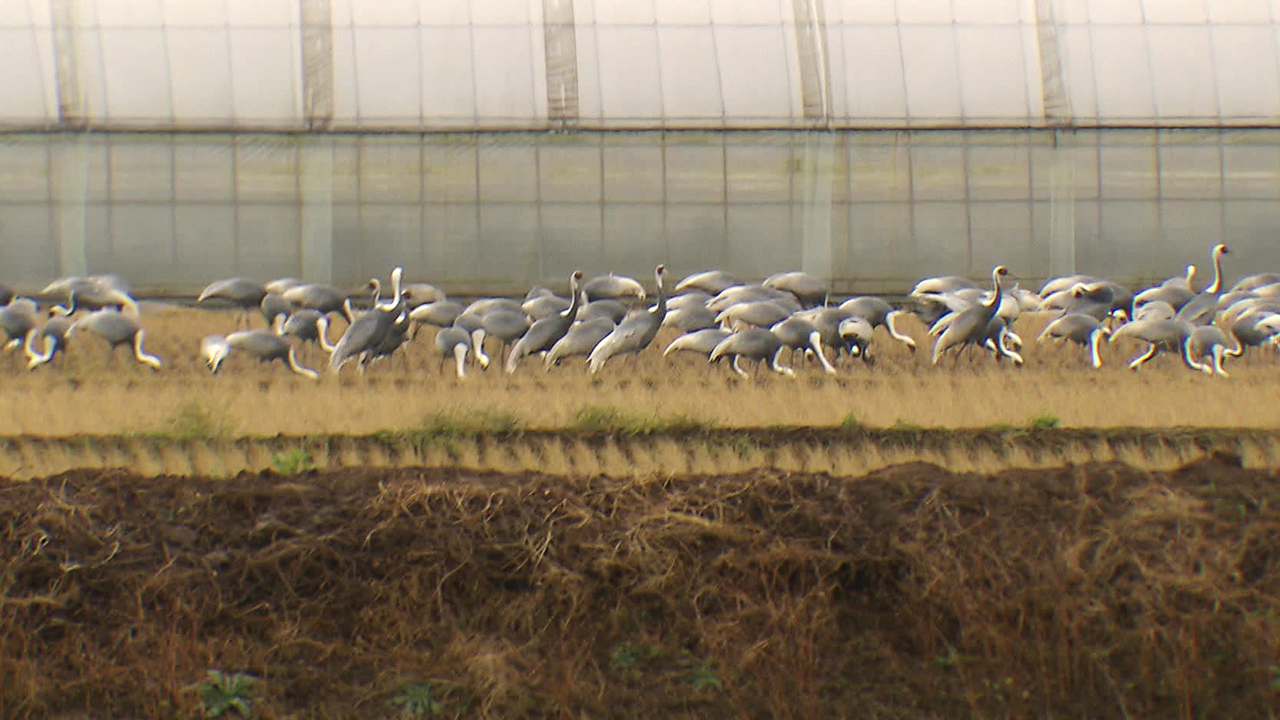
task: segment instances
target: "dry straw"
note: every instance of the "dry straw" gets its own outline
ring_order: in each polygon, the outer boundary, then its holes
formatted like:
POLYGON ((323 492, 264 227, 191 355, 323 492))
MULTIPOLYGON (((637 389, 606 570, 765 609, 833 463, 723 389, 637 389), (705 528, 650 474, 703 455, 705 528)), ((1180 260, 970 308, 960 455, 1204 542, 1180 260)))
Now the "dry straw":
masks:
MULTIPOLYGON (((613 360, 594 380, 576 360, 546 373, 536 360, 524 363, 516 374, 471 372, 465 382, 439 366, 428 327, 406 351, 373 367, 363 379, 349 367, 339 379, 328 377, 314 383, 290 373, 278 363, 266 367, 249 358, 232 356, 218 376, 210 376, 197 357, 200 338, 209 333, 225 333, 235 325, 231 313, 173 309, 147 312, 148 347, 166 360, 164 369, 156 374, 118 353, 112 365, 104 344, 91 337, 77 339, 66 358, 28 373, 18 352, 0 356, 0 435, 59 435, 167 432, 178 414, 195 403, 217 417, 210 420, 226 433, 256 435, 333 433, 356 434, 415 426, 426 416, 500 413, 529 429, 573 426, 587 407, 613 408, 662 423, 671 419, 729 427, 792 425, 832 426, 853 418, 862 426, 981 427, 1024 424, 1032 417, 1049 415, 1066 427, 1280 427, 1280 384, 1275 382, 1275 357, 1262 351, 1229 365, 1230 380, 1193 374, 1172 357, 1159 358, 1137 373, 1125 370, 1123 360, 1138 350, 1132 346, 1109 348, 1104 369, 1093 371, 1078 348, 1037 346, 1026 349, 1027 366, 1019 370, 983 357, 974 362, 945 360, 939 368, 928 365, 926 352, 912 355, 880 331, 871 351, 879 357, 874 369, 846 358, 836 376, 825 376, 815 363, 796 359, 800 377, 792 381, 767 372, 739 381, 724 367, 685 355, 662 358, 659 349, 674 336, 667 330, 642 358, 613 360)), ((1023 337, 1034 338, 1043 320, 1028 317, 1017 325, 1023 337)), ((306 348, 300 361, 319 368, 325 358, 318 348, 306 348)), ((902 323, 917 338, 924 339, 923 326, 912 321, 902 323)))

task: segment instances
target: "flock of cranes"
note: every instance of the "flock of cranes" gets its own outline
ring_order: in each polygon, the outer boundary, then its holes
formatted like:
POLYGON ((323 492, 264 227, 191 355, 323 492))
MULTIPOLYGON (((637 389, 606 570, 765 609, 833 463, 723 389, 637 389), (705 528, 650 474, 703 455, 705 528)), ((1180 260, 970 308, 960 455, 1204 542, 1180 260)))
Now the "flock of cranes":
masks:
MULTIPOLYGON (((251 325, 253 313, 261 313, 266 325, 203 338, 198 352, 210 372, 217 374, 231 355, 244 355, 262 362, 279 360, 298 375, 317 380, 322 373, 298 363, 297 345, 314 342, 328 353, 327 371, 334 374, 354 360, 362 373, 371 362, 393 356, 425 326, 437 327, 433 344, 442 364, 452 360, 458 378, 466 377, 469 359, 488 369, 496 342, 502 371, 514 374, 529 357, 540 356, 545 369, 581 357, 591 375, 600 372, 612 360, 645 351, 664 327, 681 331, 662 354, 693 353, 714 363, 724 359, 737 374, 747 375, 740 362, 747 360, 791 378, 796 370, 782 363, 783 351, 811 360, 826 373, 835 373, 843 355, 873 365, 872 345, 877 327, 914 353, 918 341, 898 328, 901 317, 913 313, 928 325, 933 344, 930 360, 935 366, 950 352, 956 360, 985 356, 1023 366, 1023 342, 1012 326, 1022 313, 1045 313, 1051 316, 1036 342, 1074 343, 1086 349, 1090 365, 1101 368, 1100 344, 1129 338, 1146 346, 1127 366, 1136 370, 1162 352, 1176 353, 1193 370, 1227 376, 1223 363, 1253 347, 1280 345, 1280 273, 1251 275, 1226 290, 1221 271, 1226 245, 1212 248, 1213 281, 1196 290, 1194 264, 1187 273, 1138 292, 1103 278, 1080 274, 1051 280, 1037 293, 1008 283, 1009 269, 993 267, 989 290, 959 276, 926 278, 913 287, 907 308, 896 308, 881 297, 861 296, 833 305, 823 282, 803 272, 778 273, 757 284, 744 282, 721 269, 695 273, 676 283, 669 297, 664 265, 655 268, 653 306, 642 283, 610 274, 586 280, 579 270, 570 274, 564 297, 539 286, 520 299, 486 298, 463 304, 427 283, 404 283, 402 268, 392 270, 389 295, 376 278, 365 287, 372 303, 367 311, 353 305, 352 294, 330 285, 288 278, 262 283, 240 277, 211 283, 199 296, 198 304, 229 303, 241 309, 235 325, 251 325), (334 318, 347 324, 337 342, 329 341, 334 318)), ((31 370, 52 362, 78 333, 98 336, 112 349, 127 345, 137 361, 159 371, 165 363, 144 349, 145 328, 128 283, 117 275, 65 278, 47 285, 39 297, 63 301, 42 312, 37 302, 0 288, 0 323, 6 350, 23 347, 31 370)))

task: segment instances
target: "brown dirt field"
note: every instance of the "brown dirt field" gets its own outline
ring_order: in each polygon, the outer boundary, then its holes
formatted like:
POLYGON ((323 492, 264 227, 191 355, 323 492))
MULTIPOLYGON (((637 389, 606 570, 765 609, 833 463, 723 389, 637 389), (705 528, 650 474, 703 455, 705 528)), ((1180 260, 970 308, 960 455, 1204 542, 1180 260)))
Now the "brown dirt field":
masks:
MULTIPOLYGON (((148 305, 144 318, 148 349, 165 359, 165 370, 154 374, 119 352, 114 365, 108 362, 106 345, 93 337, 79 338, 65 359, 28 373, 21 353, 0 353, 0 436, 138 433, 165 431, 182 408, 195 402, 222 418, 230 435, 360 434, 419 425, 427 415, 505 414, 529 429, 571 427, 584 406, 621 408, 660 417, 684 417, 725 427, 831 426, 850 416, 866 426, 984 427, 999 424, 1024 425, 1031 417, 1049 413, 1071 427, 1280 427, 1280 390, 1274 353, 1255 353, 1229 365, 1230 380, 1190 372, 1174 357, 1161 357, 1136 374, 1123 367, 1135 346, 1108 348, 1101 372, 1088 368, 1080 348, 1033 345, 1043 319, 1024 317, 1017 328, 1027 342, 1027 366, 1020 370, 982 358, 977 362, 930 367, 923 327, 911 318, 903 325, 921 343, 921 351, 912 355, 881 331, 871 349, 879 360, 874 369, 846 358, 838 376, 826 377, 813 363, 799 367, 800 378, 792 381, 769 373, 742 381, 723 368, 689 356, 662 358, 660 351, 675 334, 665 331, 643 357, 612 362, 593 380, 577 362, 545 373, 537 360, 524 363, 515 376, 475 370, 464 383, 439 368, 428 327, 406 353, 376 366, 362 379, 349 367, 337 381, 329 376, 316 384, 293 375, 277 363, 267 367, 234 355, 218 377, 210 376, 198 359, 199 341, 206 334, 234 329, 232 313, 148 305)), ((303 363, 318 367, 325 358, 317 348, 302 352, 303 363)))
POLYGON ((266 472, 218 480, 79 471, 27 482, 0 481, 0 718, 195 717, 197 694, 184 689, 212 667, 261 678, 254 709, 263 718, 393 717, 390 701, 406 682, 429 682, 445 717, 539 718, 550 717, 950 718, 955 717, 1275 717, 1280 710, 1280 496, 1275 473, 1241 467, 1240 458, 1218 454, 1170 472, 1148 472, 1113 463, 963 475, 918 462, 854 478, 779 472, 626 478, 481 473, 452 469, 369 470, 281 477, 266 472))

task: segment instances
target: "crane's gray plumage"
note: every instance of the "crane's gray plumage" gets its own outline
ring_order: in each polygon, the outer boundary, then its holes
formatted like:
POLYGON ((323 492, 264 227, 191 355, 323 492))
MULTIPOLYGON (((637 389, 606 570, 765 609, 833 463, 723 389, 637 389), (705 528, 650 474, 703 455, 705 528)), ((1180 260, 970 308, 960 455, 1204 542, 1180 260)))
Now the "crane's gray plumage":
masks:
POLYGON ((705 292, 697 291, 691 291, 668 299, 668 312, 692 308, 703 309, 709 309, 708 304, 713 297, 705 292))
POLYGON ((647 297, 642 285, 633 278, 610 274, 594 277, 582 284, 582 291, 586 294, 589 301, 604 299, 611 299, 616 300, 629 297, 643 300, 647 297))
POLYGON ((1098 349, 1100 340, 1110 335, 1110 330, 1104 326, 1098 318, 1092 315, 1081 313, 1069 313, 1047 324, 1037 339, 1037 343, 1043 343, 1047 338, 1059 342, 1068 341, 1088 347, 1093 368, 1100 368, 1102 364, 1098 349))
POLYGON ((690 332, 703 329, 717 327, 716 314, 703 306, 693 306, 680 309, 672 309, 669 304, 668 312, 663 321, 663 326, 677 329, 683 332, 690 332))
POLYGON ((0 309, 0 328, 5 334, 5 342, 2 349, 8 350, 17 347, 23 343, 28 332, 39 324, 35 305, 12 300, 0 309))
POLYGON ((316 310, 326 314, 337 313, 344 313, 344 302, 348 300, 348 294, 333 286, 320 283, 309 283, 291 287, 281 293, 285 299, 298 308, 307 308, 316 310))
POLYGON ((402 268, 398 267, 392 271, 393 289, 393 300, 388 303, 376 305, 368 312, 354 318, 335 347, 330 356, 329 367, 331 373, 336 374, 347 361, 358 357, 362 371, 390 328, 400 315, 403 302, 400 291, 402 268))
POLYGON ((137 361, 148 365, 155 370, 161 369, 162 361, 157 357, 147 353, 143 350, 145 330, 137 318, 112 309, 102 309, 93 312, 75 321, 65 334, 66 339, 79 332, 87 332, 96 335, 106 341, 113 352, 120 345, 131 344, 137 361))
POLYGON ((775 372, 791 377, 796 376, 793 369, 779 365, 778 356, 784 346, 780 338, 770 331, 762 328, 751 327, 729 335, 715 346, 709 356, 709 362, 714 362, 722 357, 733 356, 731 367, 736 373, 744 377, 749 374, 737 364, 740 358, 757 360, 759 364, 767 363, 775 372))
POLYGON ((913 338, 899 330, 896 325, 899 318, 907 313, 901 310, 896 310, 886 301, 880 297, 870 296, 852 297, 840 304, 840 309, 867 320, 873 327, 884 327, 894 339, 908 348, 911 352, 915 352, 917 345, 913 338))
POLYGON ((1184 341, 1184 359, 1189 366, 1208 374, 1216 374, 1223 377, 1230 377, 1229 373, 1222 367, 1225 356, 1238 357, 1244 352, 1243 347, 1237 339, 1229 346, 1227 336, 1219 327, 1209 325, 1196 327, 1184 341))
POLYGON ((206 286, 197 299, 197 303, 203 303, 208 300, 213 299, 224 300, 241 309, 241 314, 247 322, 249 311, 260 307, 267 293, 262 283, 243 277, 237 277, 213 282, 206 286))
POLYGON ((286 319, 277 320, 277 333, 282 336, 295 338, 303 342, 310 342, 319 344, 327 353, 332 353, 337 348, 327 339, 329 324, 327 315, 316 310, 310 309, 303 309, 295 312, 286 319))
POLYGON ((937 339, 932 353, 932 364, 936 365, 942 354, 952 348, 961 348, 967 345, 984 344, 988 337, 988 325, 996 314, 1002 296, 1000 279, 1009 273, 1004 266, 996 266, 992 272, 993 291, 989 299, 959 312, 937 339))
POLYGON ((74 321, 68 317, 55 315, 47 320, 40 328, 32 328, 28 331, 25 342, 25 351, 28 358, 28 369, 32 369, 53 360, 56 355, 61 354, 65 357, 67 342, 66 335, 74 321), (42 346, 43 350, 36 350, 34 346, 37 342, 42 346))
POLYGON ((773 274, 761 283, 765 288, 773 288, 791 293, 802 305, 813 306, 821 304, 826 300, 829 292, 826 283, 812 275, 801 271, 793 271, 773 274))
POLYGON ((425 324, 443 328, 452 326, 464 309, 460 303, 454 301, 446 300, 419 306, 408 313, 412 328, 411 336, 416 338, 417 332, 421 325, 425 324))
POLYGON ((131 295, 128 283, 117 275, 96 275, 85 277, 68 277, 52 282, 41 291, 40 297, 64 297, 69 303, 74 295, 74 301, 81 309, 96 310, 108 308, 128 309, 137 315, 138 309, 136 301, 131 295))
POLYGON ((728 288, 707 301, 704 305, 709 309, 718 313, 735 304, 750 302, 771 300, 790 305, 796 310, 801 309, 801 305, 794 295, 786 291, 775 288, 771 288, 760 285, 740 285, 728 288))
POLYGON ((821 334, 816 326, 807 319, 797 316, 791 316, 773 325, 769 329, 779 340, 783 346, 794 350, 811 350, 818 358, 825 371, 829 374, 834 374, 836 370, 825 356, 821 334))
POLYGON ((549 293, 524 300, 520 308, 536 321, 540 319, 561 313, 567 310, 574 300, 563 298, 549 293))
POLYGON ((581 294, 579 290, 579 282, 584 275, 579 271, 574 271, 570 277, 569 283, 571 303, 566 310, 535 321, 515 344, 507 358, 505 370, 509 374, 514 373, 521 359, 526 356, 541 352, 546 352, 567 333, 576 320, 581 301, 581 294))
POLYGON ((466 376, 465 365, 466 356, 471 347, 471 340, 470 333, 463 328, 455 326, 443 328, 437 333, 434 341, 436 349, 441 357, 441 369, 445 360, 451 356, 455 359, 457 377, 464 380, 466 376))
POLYGON ((1184 342, 1194 330, 1194 326, 1187 322, 1176 319, 1159 317, 1135 320, 1125 324, 1114 331, 1108 341, 1109 345, 1123 338, 1131 338, 1148 344, 1148 351, 1130 360, 1128 367, 1135 370, 1162 350, 1166 350, 1180 353, 1187 365, 1191 366, 1191 362, 1186 362, 1186 354, 1184 350, 1184 342))
POLYGON ((281 293, 269 292, 264 295, 259 305, 262 314, 268 326, 274 326, 278 317, 288 317, 294 312, 295 308, 281 293))
POLYGON ((674 339, 663 352, 664 357, 674 352, 691 352, 707 358, 717 345, 732 333, 716 328, 707 328, 686 333, 674 339))
POLYGON ((657 304, 652 308, 629 315, 607 336, 592 350, 588 358, 589 370, 594 375, 610 358, 627 353, 637 353, 645 349, 652 341, 658 332, 667 312, 666 297, 664 286, 665 265, 658 265, 655 270, 655 275, 658 297, 657 304))
POLYGON ((563 338, 554 344, 544 359, 544 367, 548 369, 563 359, 580 356, 588 356, 597 345, 614 331, 617 325, 605 317, 598 317, 588 320, 579 322, 572 326, 563 338))
POLYGON ((283 294, 291 288, 306 284, 302 278, 290 277, 281 278, 264 283, 263 288, 269 293, 283 294))
POLYGON ((751 326, 763 328, 769 328, 794 314, 792 309, 774 301, 756 301, 736 304, 725 309, 715 317, 715 321, 722 327, 733 330, 751 326))
POLYGON ((1216 313, 1222 287, 1221 256, 1229 254, 1226 244, 1216 244, 1211 251, 1211 258, 1214 268, 1214 279, 1212 283, 1184 304, 1178 311, 1177 318, 1197 325, 1204 325, 1213 322, 1216 313))
POLYGON ((211 373, 217 374, 223 361, 234 351, 252 356, 260 362, 268 362, 279 360, 295 373, 313 380, 318 379, 318 373, 297 363, 294 347, 283 337, 267 329, 254 329, 231 333, 227 336, 211 335, 203 339, 201 345, 201 354, 211 373))
POLYGON ((599 317, 607 318, 616 325, 623 320, 630 311, 628 307, 618 300, 603 299, 584 303, 579 310, 578 317, 583 320, 587 320, 599 317))
POLYGON ((675 285, 674 292, 680 294, 689 291, 701 291, 710 297, 722 292, 727 288, 743 284, 737 277, 723 270, 709 270, 690 274, 675 285))

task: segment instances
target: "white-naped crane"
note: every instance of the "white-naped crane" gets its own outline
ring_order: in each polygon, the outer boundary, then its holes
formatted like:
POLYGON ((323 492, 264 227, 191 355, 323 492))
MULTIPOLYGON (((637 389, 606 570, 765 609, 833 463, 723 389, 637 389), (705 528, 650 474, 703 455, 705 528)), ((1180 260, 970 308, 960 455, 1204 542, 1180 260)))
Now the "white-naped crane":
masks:
POLYGON ((392 300, 380 301, 370 311, 355 317, 345 331, 329 358, 329 369, 332 374, 337 374, 345 363, 353 359, 358 359, 361 373, 378 348, 384 337, 403 312, 403 299, 400 292, 403 269, 397 266, 391 273, 393 289, 392 300))
POLYGON ((1099 352, 1099 342, 1112 333, 1096 316, 1077 312, 1064 315, 1047 324, 1037 339, 1038 344, 1050 339, 1058 343, 1068 341, 1088 348, 1092 366, 1100 369, 1102 364, 1099 352))
POLYGON ((575 321, 581 304, 581 294, 579 290, 579 283, 583 277, 583 272, 575 270, 570 276, 569 285, 571 301, 569 307, 562 312, 547 316, 535 321, 514 345, 506 360, 505 369, 507 375, 515 372, 521 359, 529 355, 546 352, 567 333, 575 321))
POLYGON ((24 346, 28 361, 28 370, 50 362, 58 355, 66 356, 66 350, 68 343, 66 338, 68 330, 75 321, 69 317, 52 313, 42 326, 30 329, 26 337, 24 346), (37 343, 41 349, 36 349, 37 343))
POLYGON ((727 336, 715 346, 708 357, 709 362, 715 362, 723 357, 732 357, 731 368, 740 375, 746 378, 749 374, 738 365, 741 358, 758 361, 758 365, 768 364, 771 369, 780 374, 794 378, 795 374, 793 369, 779 364, 779 356, 784 346, 780 338, 769 330, 754 327, 750 327, 727 336))
POLYGON ((240 310, 236 318, 237 327, 242 319, 247 326, 250 311, 261 308, 264 299, 268 293, 262 283, 245 277, 236 277, 227 279, 215 281, 206 286, 198 296, 197 305, 213 299, 229 302, 240 310))
POLYGON ((1195 325, 1206 325, 1212 323, 1215 317, 1223 284, 1222 280, 1221 257, 1230 253, 1227 246, 1221 243, 1214 246, 1211 251, 1211 259, 1214 269, 1214 277, 1213 282, 1185 303, 1178 311, 1177 317, 1195 325))
POLYGON ((312 380, 318 379, 319 375, 316 371, 302 366, 297 362, 294 346, 285 338, 268 329, 252 329, 232 333, 225 336, 217 335, 206 336, 201 342, 201 356, 211 373, 217 374, 226 358, 234 351, 251 356, 264 363, 279 360, 295 373, 312 380))
POLYGON ((106 341, 114 358, 116 348, 122 345, 131 345, 136 361, 150 367, 154 370, 159 370, 163 364, 160 358, 146 352, 143 348, 145 330, 137 316, 112 309, 105 308, 90 313, 76 320, 67 330, 64 336, 68 340, 76 333, 86 332, 97 336, 106 341))
POLYGON ((471 347, 471 334, 462 328, 457 326, 451 326, 440 329, 434 340, 435 347, 440 356, 440 366, 442 371, 444 363, 451 355, 454 359, 456 366, 456 374, 459 379, 465 379, 466 375, 465 367, 466 357, 471 347))
POLYGON ((690 352, 707 358, 717 345, 732 333, 718 328, 708 328, 685 333, 671 341, 663 352, 664 357, 676 352, 690 352))
POLYGON ((993 290, 989 298, 958 313, 939 336, 933 348, 931 363, 936 365, 943 353, 953 348, 962 349, 967 346, 983 346, 989 337, 988 326, 995 317, 1003 295, 1002 291, 1001 278, 1008 274, 1007 267, 998 264, 992 271, 993 290))
POLYGON ((302 309, 287 316, 277 316, 273 328, 278 335, 295 338, 304 343, 308 342, 317 344, 327 353, 332 354, 337 347, 328 340, 329 319, 327 315, 316 310, 310 309, 302 309))
POLYGON ((801 271, 791 271, 774 274, 762 281, 761 285, 767 288, 772 288, 788 292, 794 296, 803 305, 810 307, 823 304, 827 300, 829 292, 827 284, 818 278, 808 273, 801 271))
POLYGON ((642 301, 648 297, 642 285, 633 278, 611 274, 590 278, 582 286, 582 290, 586 295, 589 302, 601 299, 613 299, 634 298, 642 301))
POLYGON ((1224 377, 1231 377, 1223 367, 1224 357, 1239 357, 1244 351, 1240 341, 1233 337, 1234 342, 1229 345, 1228 336, 1219 328, 1212 325, 1202 325, 1195 328, 1184 341, 1184 360, 1192 368, 1208 374, 1214 374, 1224 377))
POLYGON ((893 338, 914 353, 917 346, 914 339, 897 328, 897 321, 908 312, 895 309, 882 298, 874 296, 861 296, 851 298, 841 303, 839 307, 855 316, 865 318, 873 327, 884 327, 893 338))
POLYGON ((692 291, 700 291, 712 297, 730 287, 744 284, 735 275, 723 270, 708 270, 690 274, 675 285, 674 292, 678 294, 686 294, 692 291))
POLYGON ((664 285, 665 265, 659 264, 654 271, 658 297, 656 305, 648 310, 638 311, 629 315, 607 336, 593 349, 588 357, 589 370, 591 374, 597 373, 609 359, 625 354, 636 354, 648 347, 660 329, 667 311, 666 296, 664 285))
POLYGON ((616 324, 606 317, 598 317, 593 319, 577 322, 571 327, 564 337, 555 343, 544 358, 544 369, 549 371, 551 367, 568 358, 588 356, 600 342, 615 330, 616 324))

